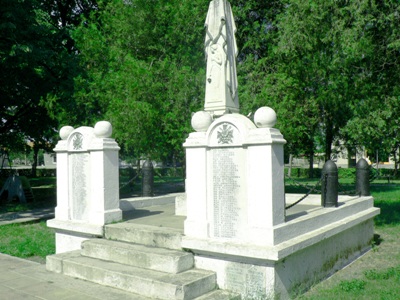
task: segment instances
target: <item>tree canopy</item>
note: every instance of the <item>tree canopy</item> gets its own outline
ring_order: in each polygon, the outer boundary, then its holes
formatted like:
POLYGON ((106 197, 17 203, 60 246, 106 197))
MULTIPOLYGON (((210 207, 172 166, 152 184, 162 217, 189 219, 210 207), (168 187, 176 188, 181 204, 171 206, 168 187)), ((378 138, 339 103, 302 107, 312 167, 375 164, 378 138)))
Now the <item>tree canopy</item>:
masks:
MULTIPOLYGON (((155 159, 183 159, 182 143, 190 131, 190 114, 203 108, 205 77, 204 42, 204 24, 209 2, 204 0, 22 0, 9 1, 0 0, 0 61, 2 69, 0 90, 2 99, 0 133, 2 147, 27 139, 40 141, 44 145, 55 139, 51 136, 63 125, 91 125, 104 118, 113 124, 115 136, 125 152, 133 154, 137 158, 149 156, 155 159)), ((400 5, 399 1, 360 0, 354 1, 314 0, 310 1, 292 0, 259 1, 255 0, 230 0, 237 27, 239 99, 242 113, 246 115, 265 105, 272 106, 278 113, 278 125, 287 140, 286 152, 295 155, 305 154, 311 157, 317 152, 324 153, 329 160, 334 144, 340 141, 351 147, 365 147, 371 151, 380 150, 394 155, 399 148, 400 96, 398 81, 400 74, 400 5)))
MULTIPOLYGON (((77 56, 72 45, 72 39, 68 33, 73 27, 67 29, 67 23, 62 22, 60 18, 56 17, 57 11, 52 8, 46 9, 49 4, 54 5, 67 2, 63 1, 52 1, 20 0, 12 1, 0 0, 0 66, 2 71, 0 75, 0 93, 1 97, 0 124, 0 147, 11 149, 23 149, 28 141, 33 142, 35 153, 39 149, 50 150, 56 139, 57 134, 58 120, 62 119, 61 114, 52 109, 55 102, 61 100, 65 103, 72 102, 74 90, 74 78, 78 73, 77 56)), ((69 7, 69 15, 73 14, 74 7, 69 7)))

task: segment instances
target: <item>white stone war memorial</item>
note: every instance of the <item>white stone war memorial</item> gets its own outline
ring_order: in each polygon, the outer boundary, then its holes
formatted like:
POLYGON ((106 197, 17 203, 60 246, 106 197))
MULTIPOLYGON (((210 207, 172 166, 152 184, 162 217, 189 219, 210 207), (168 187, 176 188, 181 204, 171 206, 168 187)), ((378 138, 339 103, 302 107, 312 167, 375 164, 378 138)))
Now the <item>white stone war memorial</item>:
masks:
POLYGON ((122 220, 122 212, 119 207, 118 151, 120 149, 114 139, 110 138, 112 133, 112 125, 106 121, 100 121, 93 127, 82 127, 75 129, 70 126, 63 127, 60 131, 61 139, 54 150, 57 155, 57 206, 55 210, 55 219, 49 220, 47 224, 56 230, 56 253, 60 253, 79 249, 82 241, 94 237, 102 237, 104 224, 122 220))
POLYGON ((278 129, 273 128, 276 121, 276 114, 271 108, 263 107, 256 111, 253 122, 239 113, 235 61, 237 50, 234 34, 235 28, 230 5, 226 0, 211 1, 206 23, 206 37, 205 50, 207 57, 207 69, 205 111, 196 112, 191 119, 194 130, 185 141, 187 175, 186 182, 187 212, 182 247, 195 253, 195 267, 216 271, 218 287, 240 293, 245 300, 263 296, 267 299, 289 298, 291 294, 321 280, 353 260, 370 248, 373 232, 373 217, 379 213, 379 209, 373 207, 373 197, 340 197, 338 207, 332 208, 317 207, 289 218, 285 214, 284 167, 283 154, 284 138, 278 129))
MULTIPOLYGON (((237 48, 235 38, 236 29, 230 3, 225 0, 212 0, 210 4, 205 24, 206 28, 205 49, 207 61, 204 110, 193 114, 191 121, 194 132, 190 133, 183 145, 186 152, 186 194, 177 196, 175 203, 170 203, 176 213, 157 219, 157 214, 150 217, 157 223, 141 223, 134 220, 122 221, 122 208, 127 211, 127 202, 119 199, 118 160, 119 147, 112 136, 112 125, 105 121, 98 122, 94 127, 63 127, 60 131, 61 138, 55 149, 57 156, 57 205, 54 219, 47 222, 56 232, 56 255, 48 256, 46 265, 48 270, 132 292, 132 299, 288 299, 335 272, 370 249, 374 234, 373 219, 380 211, 373 206, 372 196, 339 196, 337 205, 330 207, 321 206, 321 197, 310 196, 295 210, 285 208, 293 202, 293 195, 285 195, 284 160, 284 146, 286 142, 279 129, 274 128, 278 117, 272 108, 262 107, 255 112, 253 121, 240 113, 236 66, 237 48)), ((161 199, 154 212, 163 212, 160 203, 167 207, 167 200, 161 199)), ((144 206, 146 201, 154 205, 156 200, 140 199, 140 207, 144 206)), ((138 208, 131 206, 133 212, 138 208)))

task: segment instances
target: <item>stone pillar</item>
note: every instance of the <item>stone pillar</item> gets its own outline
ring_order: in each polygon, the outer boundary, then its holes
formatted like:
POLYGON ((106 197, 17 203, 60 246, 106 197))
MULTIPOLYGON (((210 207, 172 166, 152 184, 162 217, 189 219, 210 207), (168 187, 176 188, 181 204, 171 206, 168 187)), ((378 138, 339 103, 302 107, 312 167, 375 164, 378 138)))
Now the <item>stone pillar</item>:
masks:
POLYGON ((238 52, 235 36, 236 28, 230 3, 225 0, 213 0, 210 3, 205 25, 206 30, 205 49, 207 64, 206 72, 207 74, 205 92, 205 101, 204 110, 216 116, 220 116, 227 113, 239 113, 238 86, 236 68, 236 59, 238 52))
POLYGON ((356 167, 356 193, 360 195, 361 196, 370 196, 370 186, 369 179, 370 171, 370 167, 366 160, 362 158, 357 162, 356 167))
MULTIPOLYGON (((285 142, 279 130, 272 128, 275 122, 265 123, 265 116, 260 116, 262 109, 258 113, 258 127, 247 118, 239 114, 227 114, 217 119, 210 126, 211 120, 204 111, 193 115, 192 123, 197 132, 190 134, 184 145, 186 149, 187 169, 186 189, 187 197, 187 218, 185 222, 185 237, 183 241, 183 247, 194 248, 210 245, 214 242, 218 245, 222 239, 227 246, 228 242, 259 245, 274 245, 275 241, 274 226, 284 223, 285 215, 283 146, 285 142), (196 127, 197 123, 204 125, 196 127)), ((274 121, 277 117, 271 108, 266 115, 268 120, 272 112, 274 121)))
POLYGON ((206 135, 207 130, 212 121, 210 114, 204 111, 201 111, 194 114, 191 121, 192 125, 196 132, 191 133, 184 144, 186 151, 186 195, 190 197, 190 204, 186 201, 187 217, 185 221, 185 235, 201 238, 208 238, 208 225, 209 227, 207 212, 207 158, 206 135))
POLYGON ((142 196, 145 197, 153 197, 154 195, 153 191, 154 181, 154 168, 152 163, 151 160, 147 159, 143 165, 142 170, 142 196))
POLYGON ((69 126, 63 127, 60 131, 61 140, 54 149, 57 155, 57 206, 55 210, 55 219, 49 220, 47 224, 56 230, 56 252, 60 253, 80 249, 81 242, 86 239, 103 235, 103 226, 108 223, 122 220, 122 212, 119 208, 119 167, 118 154, 119 148, 115 140, 110 138, 112 131, 111 123, 104 121, 96 123, 95 128, 87 127, 81 127, 75 130, 69 126))
POLYGON ((69 219, 69 215, 70 215, 68 203, 69 201, 68 172, 68 158, 67 143, 67 139, 70 134, 74 129, 73 127, 69 126, 63 126, 59 132, 61 139, 57 144, 54 150, 56 153, 57 169, 56 167, 57 189, 57 205, 55 211, 56 219, 65 221, 69 219))
POLYGON ((322 179, 321 205, 324 207, 338 207, 338 170, 336 165, 333 161, 329 160, 324 164, 322 171, 323 181, 322 179))

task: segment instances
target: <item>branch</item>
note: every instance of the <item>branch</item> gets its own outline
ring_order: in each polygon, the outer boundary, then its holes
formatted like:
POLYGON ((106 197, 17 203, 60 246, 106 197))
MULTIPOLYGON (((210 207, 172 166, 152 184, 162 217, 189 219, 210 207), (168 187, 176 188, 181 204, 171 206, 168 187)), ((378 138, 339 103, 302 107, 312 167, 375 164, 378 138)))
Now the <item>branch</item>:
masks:
POLYGON ((28 100, 22 107, 20 106, 15 114, 11 116, 6 120, 5 121, 0 128, 0 134, 3 134, 8 132, 13 129, 17 129, 18 128, 17 124, 17 120, 21 119, 26 115, 27 115, 32 108, 31 103, 32 105, 32 100, 28 100))

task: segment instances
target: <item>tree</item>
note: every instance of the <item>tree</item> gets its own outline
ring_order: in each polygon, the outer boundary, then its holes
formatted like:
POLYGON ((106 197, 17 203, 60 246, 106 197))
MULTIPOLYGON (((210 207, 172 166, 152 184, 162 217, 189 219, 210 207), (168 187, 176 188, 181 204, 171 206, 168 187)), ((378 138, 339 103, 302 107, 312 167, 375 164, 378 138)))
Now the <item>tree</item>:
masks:
POLYGON ((75 95, 77 102, 89 106, 100 113, 93 118, 105 117, 112 122, 115 136, 125 151, 135 152, 135 157, 150 156, 154 159, 166 159, 170 156, 183 157, 182 144, 190 129, 190 113, 201 108, 203 97, 203 36, 204 17, 208 8, 199 4, 203 1, 148 1, 142 0, 130 1, 115 0, 100 5, 98 12, 92 14, 79 28, 75 34, 83 65, 87 75, 76 78, 76 82, 81 88, 75 95))
POLYGON ((281 1, 233 0, 231 2, 237 28, 236 37, 239 51, 238 64, 239 100, 242 113, 246 115, 253 113, 258 108, 263 105, 268 105, 273 106, 269 99, 263 98, 262 91, 265 85, 266 74, 273 73, 276 67, 274 59, 273 51, 278 33, 277 22, 277 18, 284 9, 284 5, 281 1))
POLYGON ((400 123, 400 89, 398 83, 398 79, 400 75, 400 30, 398 25, 400 20, 399 10, 400 4, 393 1, 377 1, 371 3, 369 7, 371 18, 365 25, 365 34, 370 42, 370 50, 365 55, 365 63, 358 67, 359 74, 357 78, 357 90, 360 100, 357 104, 353 106, 354 116, 347 124, 343 131, 352 146, 365 147, 374 153, 378 150, 389 154, 395 159, 395 167, 397 171, 399 159, 398 154, 400 137, 398 128, 400 123))
POLYGON ((85 78, 84 69, 79 65, 80 59, 79 52, 75 45, 75 41, 72 36, 73 31, 79 26, 84 18, 96 13, 98 10, 98 5, 96 0, 44 0, 40 2, 40 8, 42 12, 44 21, 56 38, 53 42, 57 45, 59 54, 54 63, 58 67, 58 72, 54 75, 58 79, 52 90, 41 103, 47 110, 51 118, 55 120, 59 123, 59 127, 66 125, 78 126, 83 125, 92 125, 92 115, 98 115, 98 109, 79 102, 75 101, 74 96, 76 88, 76 78, 85 78))
POLYGON ((2 71, 0 75, 0 92, 2 96, 0 116, 1 120, 0 127, 1 147, 14 147, 17 139, 20 145, 29 141, 35 141, 35 148, 47 149, 53 140, 55 130, 58 126, 54 116, 60 116, 54 106, 55 101, 62 99, 65 104, 71 99, 73 88, 73 79, 76 75, 76 54, 67 47, 69 39, 64 29, 58 27, 52 17, 58 11, 52 10, 46 12, 43 8, 46 2, 31 0, 25 0, 8 1, 0 0, 0 64, 2 71))
MULTIPOLYGON (((269 105, 278 112, 278 125, 288 142, 286 147, 287 153, 308 155, 313 166, 312 158, 316 152, 324 153, 326 159, 330 159, 333 143, 339 139, 354 145, 358 130, 351 124, 362 124, 358 120, 369 112, 371 105, 378 107, 383 122, 395 116, 390 113, 388 102, 398 98, 398 88, 394 81, 398 76, 398 12, 398 3, 378 1, 305 1, 295 0, 281 1, 231 0, 238 31, 236 37, 240 51, 238 64, 239 94, 242 114, 253 112, 260 106, 269 105)), ((74 101, 69 102, 58 96, 47 104, 53 107, 56 115, 72 122, 86 118, 85 122, 91 124, 105 117, 113 123, 115 136, 125 151, 134 152, 136 157, 149 156, 166 160, 167 156, 183 157, 181 145, 190 130, 189 122, 191 113, 202 108, 204 88, 204 21, 208 7, 204 0, 180 1, 111 0, 88 5, 92 9, 80 11, 85 18, 73 35, 77 43, 72 52, 78 53, 83 71, 77 74, 73 87, 74 101)), ((75 22, 76 18, 71 17, 66 26, 75 22)), ((65 2, 75 6, 78 1, 65 2)))
POLYGON ((278 124, 282 129, 284 135, 287 139, 289 151, 299 150, 312 156, 319 145, 327 160, 331 157, 332 145, 335 139, 346 138, 342 130, 353 116, 355 107, 359 107, 363 100, 359 90, 368 90, 370 81, 364 79, 367 74, 365 66, 374 53, 374 42, 371 38, 368 25, 375 17, 372 12, 374 5, 369 1, 348 2, 344 1, 304 1, 292 0, 284 3, 284 8, 271 25, 277 28, 277 32, 271 42, 275 45, 269 55, 274 65, 265 76, 264 85, 260 85, 260 96, 256 98, 258 103, 270 103, 276 108, 279 118, 278 124))

